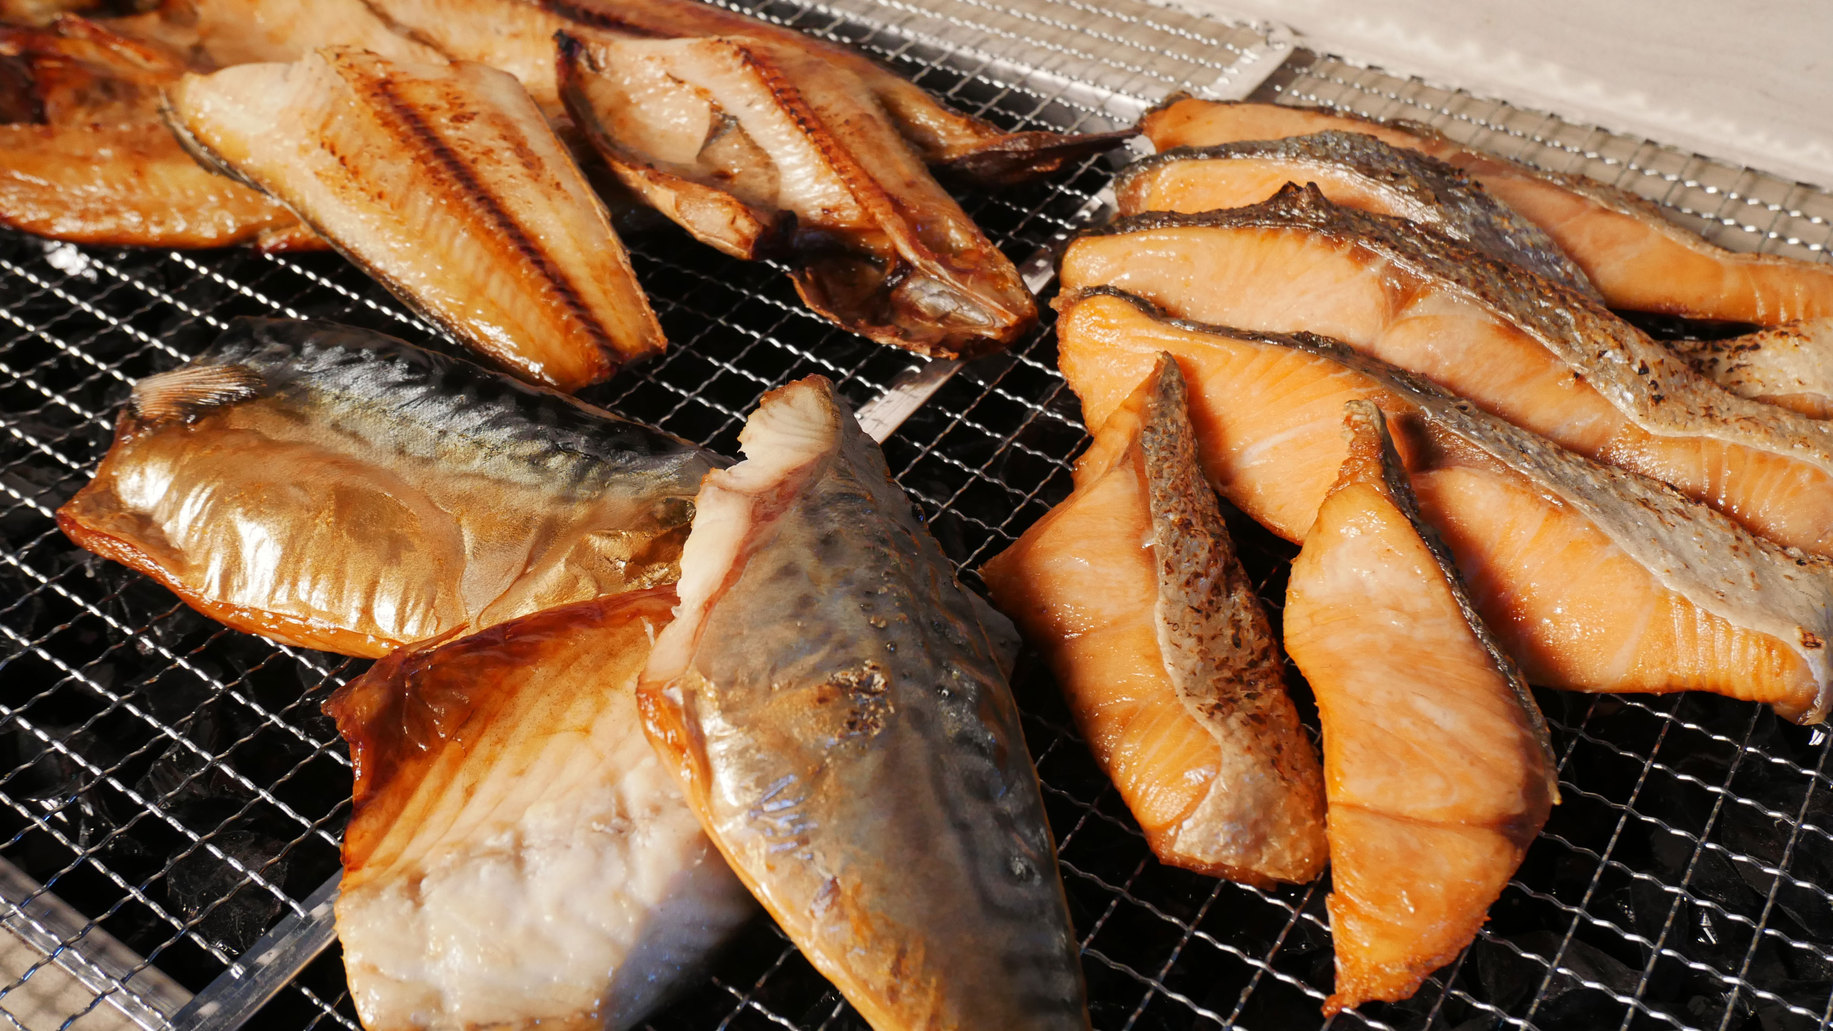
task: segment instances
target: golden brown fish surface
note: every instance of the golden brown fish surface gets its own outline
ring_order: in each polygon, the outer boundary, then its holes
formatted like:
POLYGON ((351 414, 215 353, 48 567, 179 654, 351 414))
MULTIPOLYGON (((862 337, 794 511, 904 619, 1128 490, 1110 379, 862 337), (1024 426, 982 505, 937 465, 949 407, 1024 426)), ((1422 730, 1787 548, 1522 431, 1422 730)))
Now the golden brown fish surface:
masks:
POLYGON ((788 263, 799 294, 815 311, 873 340, 936 356, 969 357, 1002 348, 1035 322, 1035 304, 1012 264, 934 180, 901 139, 857 76, 799 48, 761 39, 579 40, 561 36, 561 93, 570 116, 628 187, 703 241, 741 258, 776 257, 788 263))
POLYGON ((1450 555, 1422 517, 1380 411, 1367 400, 1346 405, 1347 456, 1292 566, 1283 618, 1285 645, 1315 693, 1323 735, 1333 889, 1327 901, 1336 956, 1336 989, 1323 1008, 1328 1014, 1372 1000, 1399 1001, 1470 943, 1546 820, 1558 793, 1554 757, 1543 718, 1521 674, 1484 625, 1450 555))
POLYGON ((649 747, 638 715, 634 690, 655 630, 669 621, 674 592, 662 588, 549 609, 425 651, 398 651, 338 691, 325 705, 350 745, 356 778, 335 920, 352 997, 367 1031, 442 1031, 633 1027, 701 968, 711 952, 756 909, 700 828, 673 777, 649 747))
POLYGON ((88 485, 58 511, 59 525, 73 542, 154 577, 200 611, 233 627, 292 644, 369 657, 552 606, 674 581, 700 477, 720 461, 690 445, 568 398, 379 334, 334 324, 238 319, 208 351, 184 367, 142 379, 117 424, 115 442, 88 485))
POLYGON ((1290 541, 1304 540, 1343 461, 1342 410, 1348 400, 1372 400, 1398 422, 1397 438, 1427 520, 1444 535, 1483 617, 1535 683, 1572 690, 1654 692, 1699 689, 1772 704, 1783 714, 1809 723, 1824 718, 1833 693, 1833 665, 1825 643, 1833 632, 1833 562, 1776 546, 1648 478, 1594 463, 1438 391, 1425 382, 1321 337, 1251 333, 1169 318, 1140 299, 1098 291, 1066 298, 1059 328, 1059 363, 1097 433, 1163 351, 1175 355, 1186 374, 1202 463, 1212 484, 1245 513, 1290 541))
POLYGON ((638 692, 651 741, 683 780, 690 803, 726 858, 801 951, 876 1029, 1088 1029, 1080 964, 1038 784, 1005 676, 954 570, 889 476, 882 456, 822 378, 810 377, 767 394, 741 434, 746 461, 705 479, 683 560, 678 617, 660 635, 638 692))
POLYGON ((1683 339, 1664 342, 1701 372, 1734 394, 1791 409, 1814 419, 1833 418, 1833 316, 1788 323, 1729 338, 1709 340, 1683 339))
POLYGON ((1282 661, 1264 610, 1237 558, 1212 490, 1201 474, 1178 365, 1167 355, 1105 424, 1074 469, 1075 491, 981 570, 995 603, 1017 621, 1048 662, 1085 739, 1125 800, 1160 861, 1215 876, 1257 883, 1311 881, 1325 864, 1323 785, 1316 753, 1285 690, 1282 661))
POLYGON ((1407 123, 1382 123, 1318 109, 1243 102, 1216 102, 1182 98, 1148 113, 1139 126, 1161 151, 1253 140, 1271 140, 1335 129, 1375 136, 1392 145, 1420 151, 1467 172, 1503 203, 1539 226, 1578 264, 1612 307, 1708 319, 1775 325, 1795 320, 1833 315, 1833 265, 1725 250, 1672 223, 1647 201, 1583 177, 1543 172, 1482 152, 1469 150, 1423 126, 1407 123))
POLYGON ((393 61, 442 62, 439 51, 401 35, 375 14, 363 0, 161 0, 143 13, 107 19, 106 25, 121 34, 162 44, 184 54, 193 71, 211 71, 246 63, 296 61, 325 46, 358 47, 393 61))
POLYGON ((604 207, 538 110, 512 75, 474 64, 393 63, 367 52, 327 47, 294 64, 244 64, 206 76, 188 76, 168 92, 168 118, 205 158, 273 195, 406 302, 505 369, 568 391, 605 379, 621 364, 662 352, 664 338, 604 207))
POLYGON ((1778 542, 1821 554, 1833 553, 1833 429, 1821 421, 1733 395, 1704 378, 1682 359, 1586 298, 1408 221, 1333 206, 1314 189, 1289 186, 1263 205, 1199 214, 1146 213, 1078 238, 1065 255, 1061 273, 1066 290, 1108 283, 1197 321, 1270 332, 1312 331, 1332 337, 1426 378, 1490 411, 1589 457, 1659 479, 1778 542))

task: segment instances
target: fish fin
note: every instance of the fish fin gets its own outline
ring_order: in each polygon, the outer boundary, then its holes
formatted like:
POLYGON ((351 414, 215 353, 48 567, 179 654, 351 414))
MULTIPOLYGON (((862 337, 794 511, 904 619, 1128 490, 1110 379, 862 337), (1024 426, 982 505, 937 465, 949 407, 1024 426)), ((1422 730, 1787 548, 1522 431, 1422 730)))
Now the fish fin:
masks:
POLYGON ((1076 134, 1036 131, 1001 134, 969 149, 952 154, 932 167, 939 176, 964 180, 978 186, 1004 186, 1020 184, 1059 170, 1066 162, 1116 149, 1140 133, 1136 127, 1107 132, 1076 134))
POLYGON ((236 404, 256 396, 266 387, 265 381, 257 371, 240 364, 190 365, 146 377, 135 384, 129 403, 130 410, 141 421, 152 424, 191 420, 207 409, 236 404))

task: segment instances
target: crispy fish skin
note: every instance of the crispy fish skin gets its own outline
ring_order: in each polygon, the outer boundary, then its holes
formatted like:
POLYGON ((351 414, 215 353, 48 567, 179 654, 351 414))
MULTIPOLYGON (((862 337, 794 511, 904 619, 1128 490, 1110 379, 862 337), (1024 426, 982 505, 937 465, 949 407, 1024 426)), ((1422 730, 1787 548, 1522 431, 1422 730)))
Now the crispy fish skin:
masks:
POLYGON ((634 1027, 699 969, 712 951, 756 911, 747 893, 713 848, 642 732, 633 692, 656 629, 669 621, 673 590, 660 588, 541 611, 425 651, 398 651, 338 691, 324 706, 350 744, 356 777, 336 918, 351 994, 367 1031, 634 1027))
POLYGON ((1162 352, 1174 353, 1185 370, 1203 466, 1212 484, 1246 514, 1288 540, 1303 541, 1342 463, 1345 447, 1338 429, 1344 402, 1369 399, 1389 413, 1423 510, 1455 555, 1482 616, 1535 684, 1581 691, 1666 692, 1695 689, 1771 704, 1782 715, 1807 723, 1822 720, 1833 697, 1833 562, 1773 544, 1648 478, 1595 463, 1449 396, 1424 381, 1322 337, 1247 332, 1172 318, 1148 302, 1108 288, 1061 298, 1058 362, 1096 432, 1162 352))
POLYGON ((1014 268, 910 152, 857 76, 792 47, 760 39, 580 40, 561 35, 560 84, 567 111, 625 184, 702 240, 740 258, 776 256, 788 261, 799 294, 815 311, 873 340, 934 356, 970 357, 1004 347, 1035 322, 1035 303, 1014 268))
POLYGON ((1283 619, 1286 647, 1314 690, 1323 732, 1333 890, 1327 900, 1336 955, 1336 988, 1323 1007, 1327 1015, 1373 1000, 1396 1001, 1412 996, 1425 976, 1451 960, 1471 942, 1558 799, 1556 763, 1546 725, 1522 675, 1482 621, 1449 553, 1422 516, 1380 410, 1366 400, 1346 404, 1347 457, 1292 567, 1283 619))
POLYGON ((412 306, 502 367, 569 392, 606 378, 622 363, 661 353, 664 337, 602 203, 513 76, 478 65, 395 63, 365 52, 327 47, 295 64, 251 64, 184 79, 168 91, 167 120, 207 159, 284 202, 331 243, 412 306))
POLYGON ((1697 318, 1772 325, 1833 314, 1833 265, 1723 250, 1667 220, 1657 208, 1638 197, 1583 177, 1544 172, 1461 146, 1426 127, 1411 123, 1382 123, 1312 108, 1175 98, 1144 116, 1139 127, 1160 150, 1279 138, 1336 129, 1373 135, 1392 145, 1420 151, 1468 172, 1499 200, 1543 228, 1584 271, 1612 307, 1697 318))
POLYGON ((1248 883, 1307 882, 1321 874, 1326 858, 1323 783, 1317 757, 1286 691, 1277 642, 1251 582, 1240 566, 1212 490, 1201 474, 1179 366, 1166 355, 1104 427, 1074 469, 1076 491, 982 569, 996 604, 1015 617, 1048 661, 1085 739, 1131 809, 1161 862, 1248 883))
POLYGON ((1079 961, 1037 781, 1003 672, 952 567, 890 479, 883 457, 820 377, 810 377, 767 394, 741 434, 747 461, 705 479, 684 560, 677 620, 661 633, 638 691, 651 741, 683 780, 690 803, 732 867, 801 950, 876 1029, 1088 1028, 1079 961))
POLYGON ((1793 322, 1726 339, 1665 341, 1666 346, 1683 356, 1701 373, 1737 395, 1787 408, 1815 419, 1833 418, 1833 316, 1793 322))
POLYGON ((57 512, 58 524, 74 543, 154 577, 199 611, 231 626, 290 644, 367 657, 552 606, 674 581, 700 477, 720 460, 690 445, 557 394, 370 332, 328 323, 241 319, 189 365, 141 380, 117 423, 115 441, 92 480, 57 512))
POLYGON ((1066 290, 1106 283, 1140 295, 1183 317, 1271 332, 1317 330, 1421 375, 1491 411, 1590 457, 1662 480, 1780 543, 1820 554, 1833 553, 1833 427, 1794 412, 1737 397, 1703 378, 1681 358, 1585 298, 1410 222, 1332 205, 1314 189, 1289 186, 1263 205, 1197 214, 1146 213, 1091 232, 1073 243, 1062 262, 1066 290))
POLYGON ((1139 159, 1122 172, 1115 184, 1120 215, 1153 211, 1191 213, 1250 205, 1270 199, 1289 181, 1317 186, 1332 203, 1429 225, 1498 260, 1513 263, 1602 303, 1602 299, 1583 272, 1541 229, 1489 195, 1480 184, 1459 169, 1414 150, 1393 146, 1367 134, 1333 129, 1284 139, 1236 142, 1201 148, 1179 148, 1139 159))

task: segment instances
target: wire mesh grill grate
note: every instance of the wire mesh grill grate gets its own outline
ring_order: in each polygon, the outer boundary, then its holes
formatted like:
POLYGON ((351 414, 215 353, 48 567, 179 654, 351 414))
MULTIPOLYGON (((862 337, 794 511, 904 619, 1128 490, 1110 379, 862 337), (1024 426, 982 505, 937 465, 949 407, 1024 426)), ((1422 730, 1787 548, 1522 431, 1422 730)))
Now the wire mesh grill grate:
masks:
MULTIPOLYGON (((69 547, 50 519, 106 449, 112 415, 134 378, 177 364, 237 314, 334 318, 429 342, 433 333, 340 259, 77 249, 0 233, 0 733, 0 855, 78 911, 67 927, 35 916, 33 887, 0 898, 0 925, 33 919, 64 955, 0 974, 0 1026, 28 1026, 13 1002, 29 978, 117 938, 129 960, 94 973, 90 1006, 156 1014, 172 991, 201 990, 266 928, 333 872, 349 794, 349 760, 317 704, 363 664, 223 631, 145 580, 69 547)), ((1475 946, 1407 1003, 1338 1017, 1335 1027, 1825 1028, 1833 1000, 1833 794, 1826 733, 1781 723, 1765 710, 1708 696, 1594 697, 1545 693, 1565 797, 1475 946)), ((1323 884, 1264 892, 1157 866, 1129 814, 1085 750, 1046 675, 1029 668, 1016 681, 1086 959, 1096 1028, 1312 1027, 1332 977, 1323 884)), ((1097 129, 1126 123, 1170 90, 1219 88, 1289 54, 1256 33, 1137 3, 1072 0, 772 0, 727 4, 869 49, 936 92, 1011 127, 1097 129)), ((879 394, 913 359, 850 337, 805 312, 778 271, 724 260, 665 225, 627 236, 673 346, 669 354, 588 394, 589 399, 730 453, 738 427, 764 390, 813 371, 832 377, 855 404, 879 394)), ((1826 260, 1833 196, 1731 166, 1328 58, 1296 54, 1267 91, 1280 99, 1425 120, 1458 139, 1557 170, 1583 171, 1651 198, 1724 245, 1826 260)), ((1045 326, 1008 354, 968 365, 886 443, 887 459, 947 550, 971 571, 1069 492, 1068 464, 1087 442, 1045 326)), ((729 949, 708 980, 655 1022, 658 1029, 754 1028, 845 1029, 865 1026, 775 930, 761 921, 729 949)), ((1043 184, 968 200, 968 209, 1015 260, 1071 228, 1111 171, 1092 160, 1043 184)), ((335 949, 309 966, 252 1026, 356 1028, 335 949)), ((1241 548, 1269 600, 1281 598, 1288 547, 1244 525, 1241 548)))

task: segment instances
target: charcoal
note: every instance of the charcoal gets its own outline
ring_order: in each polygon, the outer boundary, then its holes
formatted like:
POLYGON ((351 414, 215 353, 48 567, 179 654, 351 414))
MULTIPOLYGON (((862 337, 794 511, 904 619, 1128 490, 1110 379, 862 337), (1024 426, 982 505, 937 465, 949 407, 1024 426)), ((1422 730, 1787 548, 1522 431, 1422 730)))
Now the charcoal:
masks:
MULTIPOLYGON (((262 886, 249 882, 243 873, 199 844, 176 862, 166 876, 166 890, 173 907, 206 941, 235 956, 245 951, 275 922, 284 907, 282 901, 262 886)), ((208 842, 247 869, 259 872, 272 883, 279 884, 284 880, 286 859, 277 859, 287 842, 260 830, 236 828, 223 830, 207 838, 208 842)))

